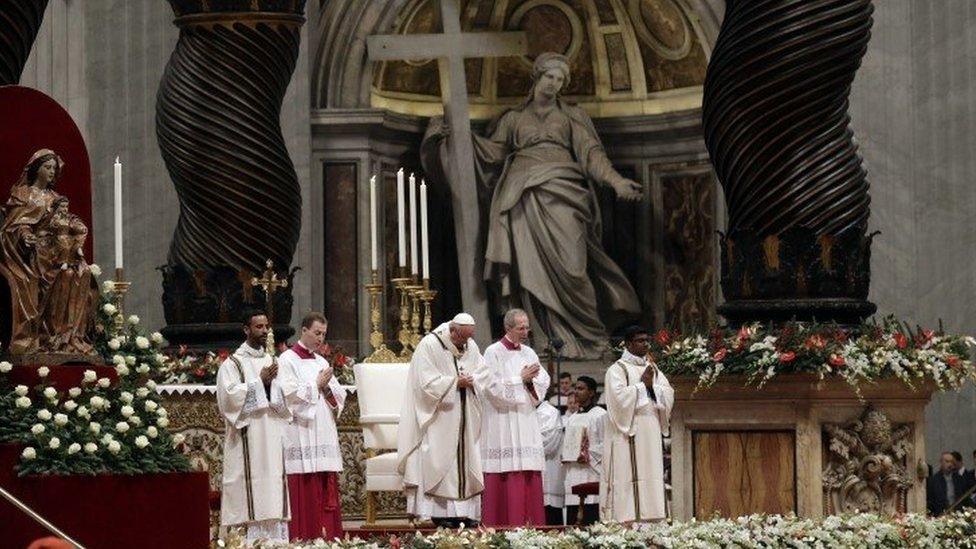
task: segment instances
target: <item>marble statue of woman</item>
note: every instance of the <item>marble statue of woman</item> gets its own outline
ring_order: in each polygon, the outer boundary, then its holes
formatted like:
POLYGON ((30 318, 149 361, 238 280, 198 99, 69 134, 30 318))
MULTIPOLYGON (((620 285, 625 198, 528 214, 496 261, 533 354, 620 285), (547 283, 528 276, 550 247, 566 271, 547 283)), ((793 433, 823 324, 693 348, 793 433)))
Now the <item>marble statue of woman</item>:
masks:
MULTIPOLYGON (((639 200, 642 186, 620 175, 610 164, 589 116, 581 108, 564 102, 558 95, 570 82, 569 59, 556 53, 542 53, 534 60, 532 93, 521 105, 502 114, 489 128, 488 137, 473 136, 479 187, 490 196, 490 208, 482 213, 482 225, 485 229, 485 279, 494 290, 500 308, 519 307, 530 313, 530 322, 542 332, 534 335, 536 349, 545 347, 549 339, 560 338, 565 344, 563 356, 573 359, 597 359, 605 347, 609 328, 639 313, 639 302, 633 287, 601 246, 601 220, 595 185, 609 185, 621 200, 639 200)), ((448 125, 435 118, 430 125, 422 147, 424 166, 431 166, 437 155, 442 159, 448 125)))
POLYGON ((43 149, 34 153, 0 211, 0 273, 6 281, 9 292, 9 340, 7 351, 14 356, 42 352, 88 354, 92 352, 87 332, 93 318, 97 291, 84 259, 76 257, 87 231, 79 219, 67 213, 67 200, 54 190, 63 168, 63 160, 51 150, 43 149), (63 291, 74 286, 69 298, 63 291), (73 326, 68 326, 64 320, 70 317, 73 326), (67 251, 60 249, 64 245, 70 246, 67 251), (75 279, 67 284, 66 277, 75 279))

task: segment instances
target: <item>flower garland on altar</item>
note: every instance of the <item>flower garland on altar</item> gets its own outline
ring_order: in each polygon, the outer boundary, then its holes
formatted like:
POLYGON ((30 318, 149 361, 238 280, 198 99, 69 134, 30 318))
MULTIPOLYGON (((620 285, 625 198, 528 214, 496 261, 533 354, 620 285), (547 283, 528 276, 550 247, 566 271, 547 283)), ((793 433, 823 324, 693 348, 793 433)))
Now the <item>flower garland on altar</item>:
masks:
POLYGON ((941 390, 959 389, 966 380, 976 380, 976 369, 969 355, 976 342, 973 337, 952 335, 919 328, 912 329, 888 316, 881 324, 868 323, 854 329, 845 329, 836 325, 792 322, 776 326, 756 324, 745 325, 737 330, 717 329, 708 334, 687 336, 667 330, 658 331, 652 339, 651 354, 661 370, 668 374, 698 376, 698 388, 708 388, 722 376, 745 376, 749 384, 755 383, 760 387, 781 373, 813 373, 821 378, 841 377, 856 390, 862 383, 895 377, 909 386, 931 381, 941 390))
MULTIPOLYGON (((159 369, 154 372, 153 376, 156 381, 163 384, 188 384, 211 385, 216 383, 217 372, 220 366, 229 356, 230 351, 225 349, 215 352, 197 353, 190 352, 186 346, 180 346, 175 354, 167 356, 159 369)), ((355 362, 353 358, 345 355, 340 348, 324 343, 316 352, 325 358, 333 368, 336 376, 340 383, 350 385, 354 383, 352 367, 355 362)), ((277 349, 279 354, 287 350, 287 345, 283 342, 278 342, 277 349)))
MULTIPOLYGON (((770 547, 859 549, 933 547, 976 548, 976 512, 968 510, 955 514, 933 518, 917 515, 890 517, 867 514, 859 514, 813 519, 774 515, 753 515, 731 519, 693 520, 681 523, 654 523, 632 528, 616 524, 599 524, 583 529, 572 528, 562 531, 542 531, 522 528, 508 531, 480 529, 439 530, 435 533, 367 539, 351 538, 338 541, 320 540, 296 544, 261 543, 251 546, 303 549, 449 549, 460 548, 509 549, 601 549, 658 547, 672 549, 692 547, 703 548, 766 548, 770 547)), ((248 547, 242 538, 236 536, 223 541, 223 546, 229 549, 248 547)))
MULTIPOLYGON (((37 371, 40 382, 32 389, 23 385, 14 386, 6 375, 13 370, 9 363, 0 363, 0 424, 0 441, 24 444, 18 474, 91 474, 112 473, 135 474, 182 471, 190 470, 189 462, 179 449, 183 436, 170 434, 168 412, 158 401, 152 375, 167 359, 160 351, 165 339, 158 332, 147 336, 139 327, 139 318, 133 314, 121 322, 121 330, 115 330, 122 314, 110 300, 111 281, 105 281, 96 318, 94 346, 107 362, 114 366, 118 379, 114 385, 108 377, 99 377, 94 369, 85 370, 80 385, 60 392, 48 381, 49 367, 40 367, 37 371)), ((100 271, 93 265, 92 270, 97 276, 100 271)))

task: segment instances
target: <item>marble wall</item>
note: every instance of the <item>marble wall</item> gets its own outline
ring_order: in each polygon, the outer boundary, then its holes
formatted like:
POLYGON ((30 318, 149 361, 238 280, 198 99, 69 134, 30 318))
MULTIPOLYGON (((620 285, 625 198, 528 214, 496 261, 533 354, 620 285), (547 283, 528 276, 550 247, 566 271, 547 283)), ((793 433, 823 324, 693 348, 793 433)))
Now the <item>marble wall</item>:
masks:
MULTIPOLYGON (((92 3, 73 0, 51 0, 44 21, 20 83, 41 90, 65 105, 85 137, 92 166, 95 262, 108 269, 114 266, 112 163, 117 154, 124 162, 124 250, 126 277, 134 283, 127 297, 127 311, 139 315, 150 330, 164 326, 161 298, 161 275, 156 268, 166 263, 171 237, 178 217, 179 203, 160 154, 156 138, 155 107, 158 84, 178 38, 172 10, 166 1, 100 0, 92 3)), ((282 115, 282 130, 303 189, 306 218, 309 214, 307 197, 310 160, 308 53, 307 26, 304 30, 297 68, 285 98, 282 115)), ((296 277, 294 317, 298 318, 310 308, 311 280, 300 272, 296 277)), ((294 264, 307 268, 313 255, 304 226, 294 264)))
MULTIPOLYGON (((871 299, 879 305, 879 314, 894 314, 910 322, 934 327, 941 318, 949 332, 976 333, 976 254, 976 225, 971 218, 976 206, 976 188, 970 179, 976 168, 976 56, 976 4, 968 0, 917 1, 913 0, 876 0, 875 23, 869 49, 854 84, 851 109, 854 129, 865 159, 871 183, 873 229, 880 230, 873 249, 871 299)), ((935 464, 941 449, 957 449, 965 455, 968 467, 976 441, 976 431, 970 418, 976 413, 976 391, 972 385, 957 393, 937 395, 927 410, 928 460, 935 464)))

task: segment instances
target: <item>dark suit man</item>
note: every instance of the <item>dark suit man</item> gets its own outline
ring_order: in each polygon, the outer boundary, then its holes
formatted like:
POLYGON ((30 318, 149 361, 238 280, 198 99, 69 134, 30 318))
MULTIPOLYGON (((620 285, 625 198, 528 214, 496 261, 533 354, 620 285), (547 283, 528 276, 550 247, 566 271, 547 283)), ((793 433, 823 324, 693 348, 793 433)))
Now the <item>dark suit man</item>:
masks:
POLYGON ((956 460, 951 452, 946 452, 941 455, 940 468, 937 472, 928 478, 927 485, 927 505, 929 513, 934 516, 941 515, 959 498, 966 492, 965 480, 957 472, 956 460))

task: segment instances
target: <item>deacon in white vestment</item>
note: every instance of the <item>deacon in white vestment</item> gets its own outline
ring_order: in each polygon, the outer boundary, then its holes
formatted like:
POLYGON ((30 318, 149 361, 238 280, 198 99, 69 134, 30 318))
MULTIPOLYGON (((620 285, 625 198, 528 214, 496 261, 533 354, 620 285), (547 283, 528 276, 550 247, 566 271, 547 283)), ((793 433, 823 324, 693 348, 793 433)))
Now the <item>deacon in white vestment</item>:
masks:
POLYGON ((542 401, 538 406, 536 411, 542 436, 545 459, 545 467, 543 471, 544 503, 547 525, 565 525, 563 512, 565 497, 565 476, 561 456, 563 432, 563 422, 560 410, 547 401, 542 401))
POLYGON ((343 467, 337 432, 337 419, 344 405, 345 393, 326 360, 314 352, 322 343, 327 327, 327 321, 323 315, 312 312, 303 319, 300 339, 279 357, 281 368, 280 378, 285 400, 295 418, 287 431, 285 447, 285 464, 288 476, 292 507, 292 518, 289 528, 291 539, 343 538, 340 502, 339 474, 343 467))
POLYGON ((221 495, 221 524, 225 527, 245 525, 247 541, 267 540, 288 541, 289 504, 283 457, 283 439, 290 413, 284 404, 282 391, 276 376, 278 367, 264 349, 269 323, 263 312, 246 315, 244 330, 247 340, 219 366, 216 385, 218 407, 225 420, 225 435, 223 453, 223 475, 221 495))
POLYGON ((666 378, 654 365, 646 360, 648 348, 648 333, 640 328, 632 327, 625 332, 625 350, 621 358, 607 370, 604 386, 608 408, 608 422, 605 441, 604 478, 601 484, 601 510, 603 520, 622 522, 642 522, 662 520, 666 517, 664 472, 662 435, 669 432, 670 415, 674 400, 674 392, 666 378))
MULTIPOLYGON (((600 482, 603 469, 604 435, 607 413, 604 409, 596 405, 597 397, 597 382, 589 376, 578 376, 575 386, 576 397, 580 407, 578 412, 564 416, 564 433, 562 454, 565 476, 566 513, 568 522, 573 522, 577 519, 579 498, 571 492, 573 487, 583 484, 600 482)), ((595 495, 587 495, 584 500, 583 524, 591 524, 599 520, 599 497, 595 495)))
POLYGON ((483 359, 472 337, 475 329, 473 317, 461 312, 451 322, 440 325, 420 341, 412 356, 398 432, 398 471, 402 475, 407 502, 407 512, 421 519, 434 519, 434 523, 455 527, 458 523, 473 524, 481 519, 480 495, 484 488, 479 440, 482 426, 481 405, 474 386, 474 377, 483 366, 483 359))
POLYGON ((485 484, 482 500, 483 524, 488 527, 519 526, 540 526, 545 524, 542 471, 546 466, 541 431, 536 412, 536 404, 545 397, 551 378, 542 366, 535 351, 524 343, 529 333, 528 315, 522 309, 511 309, 504 316, 505 334, 501 340, 488 346, 484 354, 485 367, 475 381, 477 390, 482 400, 483 416, 481 447, 485 484))

